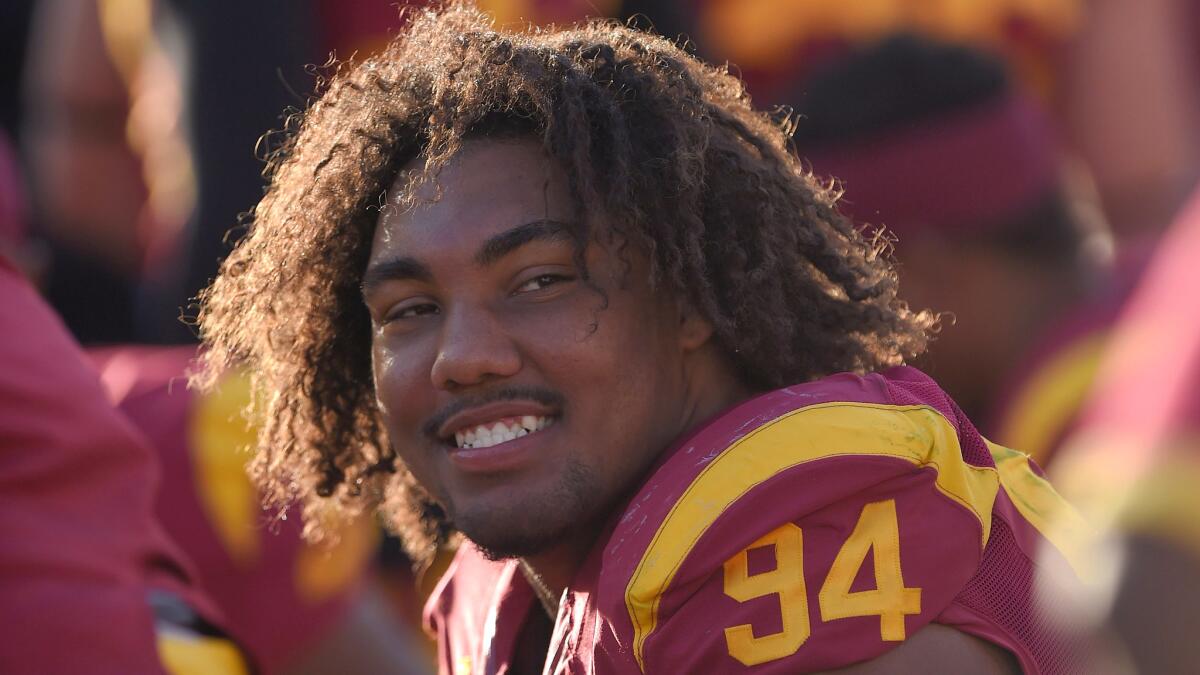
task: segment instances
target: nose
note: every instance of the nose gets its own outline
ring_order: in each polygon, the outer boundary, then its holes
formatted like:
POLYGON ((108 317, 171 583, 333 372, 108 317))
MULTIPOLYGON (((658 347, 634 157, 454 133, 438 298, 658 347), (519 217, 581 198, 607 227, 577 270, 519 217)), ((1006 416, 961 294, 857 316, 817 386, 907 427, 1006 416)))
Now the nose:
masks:
POLYGON ((522 364, 521 355, 512 337, 486 308, 459 305, 444 316, 438 352, 431 370, 431 379, 435 388, 450 391, 512 376, 519 372, 522 364))

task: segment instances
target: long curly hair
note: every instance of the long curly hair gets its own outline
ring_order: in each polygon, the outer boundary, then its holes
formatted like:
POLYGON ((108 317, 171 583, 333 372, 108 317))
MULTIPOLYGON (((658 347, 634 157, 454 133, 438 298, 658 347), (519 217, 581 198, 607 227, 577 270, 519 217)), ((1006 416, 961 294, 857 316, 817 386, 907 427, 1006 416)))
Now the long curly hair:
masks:
POLYGON ((785 114, 754 111, 742 83, 725 69, 706 65, 669 40, 612 22, 596 20, 565 29, 501 30, 476 9, 453 3, 416 13, 382 53, 334 72, 318 101, 289 121, 267 164, 268 191, 253 212, 249 228, 200 299, 199 325, 206 348, 194 380, 201 387, 214 385, 221 371, 242 366, 251 373, 261 428, 251 470, 271 503, 304 502, 311 529, 332 513, 377 506, 419 560, 454 528, 410 475, 388 444, 372 385, 370 320, 359 289, 381 204, 410 203, 419 182, 431 180, 467 139, 500 120, 526 130, 565 171, 577 207, 605 223, 605 234, 648 254, 657 287, 688 299, 713 322, 716 338, 749 386, 763 390, 843 371, 868 371, 900 363, 923 350, 936 317, 901 303, 885 238, 865 235, 835 209, 836 188, 815 179, 788 145, 794 122, 785 114), (400 167, 416 159, 419 168, 397 183, 400 167), (384 194, 396 181, 400 194, 384 194))

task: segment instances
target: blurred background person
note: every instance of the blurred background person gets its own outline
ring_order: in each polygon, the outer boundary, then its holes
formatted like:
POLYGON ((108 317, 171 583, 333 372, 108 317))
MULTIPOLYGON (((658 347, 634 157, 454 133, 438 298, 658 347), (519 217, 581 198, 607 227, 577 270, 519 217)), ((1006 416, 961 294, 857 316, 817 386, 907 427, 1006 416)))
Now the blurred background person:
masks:
POLYGON ((31 20, 24 83, 24 107, 20 136, 28 169, 35 232, 47 246, 49 254, 45 269, 36 271, 44 294, 75 336, 85 343, 122 341, 134 338, 134 300, 142 262, 143 240, 140 215, 145 198, 140 162, 126 141, 126 126, 129 110, 128 97, 117 70, 107 55, 98 23, 98 4, 89 0, 42 0, 37 3, 31 20))
MULTIPOLYGON (((797 148, 818 174, 844 180, 846 208, 862 221, 895 230, 905 292, 919 305, 953 313, 924 365, 986 418, 984 432, 1046 460, 1070 424, 1098 362, 1103 337, 1128 276, 1105 265, 1104 230, 1093 206, 1102 204, 1125 243, 1156 237, 1196 176, 1197 4, 1183 0, 980 0, 971 3, 910 0, 478 0, 502 22, 568 22, 591 15, 630 17, 669 36, 685 36, 706 59, 734 64, 759 102, 797 108, 797 148), (983 155, 992 152, 1029 170, 1022 188, 1001 200, 965 200, 974 211, 948 213, 946 188, 891 192, 914 197, 911 224, 870 203, 866 177, 836 163, 907 138, 914 156, 942 147, 943 176, 981 186, 1006 173, 983 155), (1082 158, 1096 181, 1098 196, 1070 168, 1068 156, 1082 158), (877 62, 886 49, 911 66, 910 71, 877 62)), ((11 0, 0 17, 10 54, 26 43, 23 108, 6 102, 4 122, 16 130, 30 174, 33 226, 9 239, 74 334, 86 344, 187 343, 194 337, 178 317, 215 272, 240 217, 261 195, 263 159, 279 150, 266 130, 297 124, 331 52, 344 59, 379 49, 404 18, 393 0, 11 0), (48 241, 48 255, 38 255, 37 240, 48 241)), ((164 522, 190 527, 191 552, 226 586, 226 603, 266 630, 267 614, 233 588, 250 588, 261 575, 302 568, 307 555, 292 517, 271 535, 237 471, 236 432, 219 453, 196 439, 207 404, 170 385, 189 353, 121 348, 96 354, 110 394, 149 432, 176 486, 157 503, 164 522), (256 530, 231 539, 237 521, 256 530), (211 470, 223 452, 228 473, 211 470)), ((351 555, 356 576, 324 598, 334 609, 313 622, 328 636, 353 623, 355 598, 370 598, 382 582, 399 615, 415 621, 421 599, 410 564, 393 540, 384 540, 384 571, 366 582, 368 565, 351 555)), ((271 668, 298 668, 287 647, 264 637, 259 650, 271 668)), ((304 616, 296 580, 271 587, 304 616)), ((899 169, 895 177, 917 181, 924 172, 899 169)), ((427 589, 440 571, 436 566, 422 578, 427 589)))
POLYGON ((295 508, 277 518, 262 511, 260 499, 246 473, 244 449, 253 442, 257 430, 242 416, 250 404, 249 383, 233 375, 215 392, 201 396, 187 388, 187 370, 195 355, 195 347, 118 347, 92 350, 90 356, 110 397, 156 448, 163 471, 163 485, 155 504, 158 518, 195 565, 198 580, 225 614, 229 633, 252 655, 262 673, 429 673, 428 658, 415 626, 398 620, 371 580, 371 566, 379 541, 379 530, 365 517, 328 535, 324 543, 308 543, 302 538, 303 522, 295 508))
POLYGON ((1200 21, 1200 5, 1189 0, 977 0, 973 2, 929 2, 925 0, 877 0, 848 3, 837 0, 644 0, 639 7, 667 35, 687 34, 700 52, 715 63, 730 62, 745 79, 753 95, 765 104, 794 105, 802 97, 808 72, 852 48, 868 45, 894 33, 906 32, 976 48, 1004 60, 1014 75, 1014 84, 1050 109, 1065 144, 1088 164, 1096 179, 1102 203, 1120 239, 1157 236, 1167 224, 1200 174, 1200 52, 1197 32, 1200 21))
MULTIPOLYGON (((191 569, 154 518, 152 504, 159 477, 152 452, 125 419, 111 407, 78 346, 4 252, 0 250, 0 539, 0 621, 5 633, 0 645, 0 671, 18 673, 160 673, 240 675, 250 672, 244 653, 219 627, 222 617, 195 582, 191 569)), ((16 193, 12 167, 0 166, 0 205, 16 193)), ((0 208, 0 233, 22 229, 7 221, 15 211, 0 208)))
POLYGON ((48 298, 83 343, 148 342, 191 342, 195 338, 179 320, 180 313, 210 274, 192 268, 217 269, 223 235, 258 198, 262 165, 254 145, 264 130, 279 126, 287 106, 304 106, 304 86, 312 81, 303 68, 314 60, 312 3, 261 2, 257 3, 132 0, 39 0, 32 9, 24 67, 24 108, 20 135, 30 173, 35 232, 49 244, 50 254, 42 285, 48 298))
POLYGON ((1002 61, 978 50, 908 33, 850 50, 812 71, 797 105, 796 147, 817 174, 835 179, 846 192, 840 207, 858 221, 882 226, 894 241, 906 297, 913 305, 946 312, 940 334, 917 365, 939 379, 990 439, 1032 454, 1040 463, 1048 460, 1082 402, 1095 371, 1107 326, 1119 305, 1122 290, 1111 271, 1112 241, 1090 193, 1080 187, 1079 166, 1068 162, 1051 120, 1039 102, 1014 85, 1002 61))
POLYGON ((1079 427, 1065 445, 1062 458, 1052 468, 1053 479, 1109 537, 1125 549, 1125 565, 1114 589, 1098 588, 1099 602, 1113 602, 1111 624, 1143 673, 1190 673, 1200 661, 1200 647, 1193 628, 1200 622, 1200 312, 1193 297, 1200 284, 1200 193, 1196 193, 1160 244, 1119 321, 1079 427))

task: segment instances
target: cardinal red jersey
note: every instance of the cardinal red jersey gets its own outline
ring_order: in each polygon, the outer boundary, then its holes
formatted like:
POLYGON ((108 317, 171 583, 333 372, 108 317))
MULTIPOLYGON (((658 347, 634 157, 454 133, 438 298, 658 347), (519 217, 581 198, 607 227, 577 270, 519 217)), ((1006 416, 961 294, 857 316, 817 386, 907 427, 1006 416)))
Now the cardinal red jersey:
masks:
MULTIPOLYGON (((767 393, 724 413, 667 451, 640 489, 615 518, 561 599, 545 673, 816 672, 878 657, 933 621, 994 643, 1012 653, 1027 673, 1057 673, 1077 670, 1080 656, 1074 640, 1043 617, 1034 591, 1035 557, 1044 539, 1037 526, 1070 512, 1021 454, 985 442, 943 392, 928 377, 907 367, 864 377, 844 374, 767 393)), ((463 547, 426 609, 429 626, 439 636, 441 673, 506 673, 520 627, 535 601, 515 562, 489 562, 469 543, 463 547)))
POLYGON ((147 443, 110 404, 78 345, 33 289, 0 254, 0 627, 0 673, 160 673, 183 663, 177 656, 186 650, 189 664, 203 656, 212 673, 244 672, 238 651, 223 640, 180 633, 156 633, 151 597, 168 598, 213 621, 219 617, 194 586, 178 551, 167 539, 154 517, 153 502, 160 475, 147 443), (209 644, 216 643, 217 661, 208 659, 209 644))
POLYGON ((299 514, 291 510, 288 520, 277 522, 263 507, 245 471, 256 431, 241 417, 250 400, 248 382, 239 376, 227 377, 215 391, 203 395, 187 388, 186 372, 195 355, 195 348, 122 347, 93 350, 91 356, 112 399, 149 439, 163 467, 163 484, 155 509, 166 528, 195 564, 198 580, 225 614, 230 634, 247 648, 265 675, 285 667, 335 629, 367 571, 378 537, 366 522, 345 530, 336 549, 304 543, 299 514))

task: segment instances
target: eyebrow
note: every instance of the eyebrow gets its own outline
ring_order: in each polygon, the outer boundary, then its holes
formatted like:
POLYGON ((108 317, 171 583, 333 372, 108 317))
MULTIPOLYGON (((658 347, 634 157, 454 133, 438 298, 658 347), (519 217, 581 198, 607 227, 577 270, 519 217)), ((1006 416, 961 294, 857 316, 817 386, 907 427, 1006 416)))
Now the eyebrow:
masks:
POLYGON ((518 226, 489 238, 481 247, 474 257, 475 264, 482 267, 489 266, 513 251, 533 241, 565 239, 576 243, 580 237, 577 228, 560 221, 548 219, 540 219, 518 226))
MULTIPOLYGON (((474 263, 481 267, 489 266, 513 251, 531 242, 549 240, 563 240, 578 241, 578 229, 564 222, 547 219, 541 219, 523 224, 493 236, 484 242, 474 257, 474 263)), ((363 293, 368 294, 385 282, 392 281, 412 280, 428 282, 434 278, 429 267, 417 259, 409 256, 400 256, 372 264, 364 272, 360 286, 363 293)))
POLYGON ((433 275, 427 266, 414 258, 410 257, 398 257, 371 264, 364 273, 361 283, 361 289, 364 294, 368 294, 374 289, 388 281, 406 280, 431 281, 433 275))

